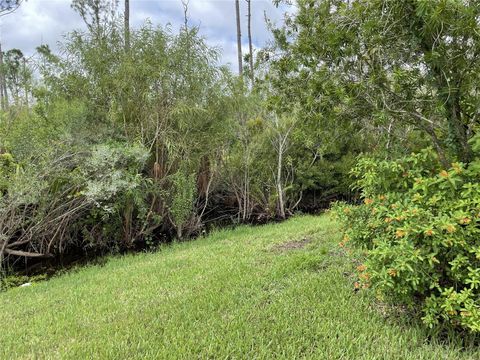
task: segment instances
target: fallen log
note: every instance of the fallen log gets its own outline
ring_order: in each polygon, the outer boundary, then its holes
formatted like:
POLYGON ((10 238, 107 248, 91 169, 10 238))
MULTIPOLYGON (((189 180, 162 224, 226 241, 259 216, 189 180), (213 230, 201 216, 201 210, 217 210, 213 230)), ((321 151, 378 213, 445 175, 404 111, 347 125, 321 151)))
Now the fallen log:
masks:
POLYGON ((53 257, 53 254, 47 254, 28 252, 23 251, 8 249, 10 248, 3 249, 5 254, 24 257, 31 258, 49 258, 53 257))

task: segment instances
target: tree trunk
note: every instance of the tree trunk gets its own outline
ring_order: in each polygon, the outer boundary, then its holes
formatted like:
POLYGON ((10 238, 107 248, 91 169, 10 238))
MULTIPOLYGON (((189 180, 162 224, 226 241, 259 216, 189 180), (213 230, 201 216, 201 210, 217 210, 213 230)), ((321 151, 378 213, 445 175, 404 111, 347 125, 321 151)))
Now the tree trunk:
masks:
POLYGON ((183 236, 182 226, 180 223, 177 227, 177 238, 180 240, 182 240, 183 236))
POLYGON ((278 205, 278 214, 281 219, 285 219, 285 208, 283 194, 282 179, 281 174, 282 176, 283 157, 283 153, 284 149, 282 143, 283 145, 283 141, 280 135, 278 140, 279 142, 278 152, 277 175, 276 183, 277 183, 278 205))
POLYGON ((237 36, 237 41, 238 61, 239 74, 241 78, 243 74, 243 60, 242 53, 241 34, 240 13, 240 7, 239 0, 235 0, 236 12, 236 16, 237 36))
POLYGON ((27 81, 27 73, 26 60, 24 56, 23 58, 23 63, 24 81, 25 100, 25 104, 28 109, 29 105, 29 101, 28 94, 29 89, 27 81))
POLYGON ((8 108, 8 96, 6 84, 5 71, 3 61, 3 52, 1 46, 1 42, 0 45, 0 101, 2 109, 2 110, 6 111, 8 108))
POLYGON ((244 173, 243 190, 243 202, 244 200, 243 209, 243 213, 242 218, 243 222, 245 222, 249 216, 248 212, 249 208, 249 203, 248 205, 249 198, 248 181, 249 183, 248 168, 248 160, 246 160, 245 165, 244 173))
POLYGON ((254 85, 254 81, 253 52, 252 38, 251 27, 251 0, 247 0, 247 4, 248 32, 249 49, 250 55, 249 59, 250 67, 250 75, 252 87, 254 85))
POLYGON ((1 50, 1 43, 0 46, 0 106, 3 111, 7 110, 6 109, 5 102, 5 95, 3 89, 3 54, 1 50))
POLYGON ((130 11, 129 0, 125 0, 124 19, 124 23, 125 51, 129 52, 130 48, 130 23, 129 25, 130 19, 130 11))

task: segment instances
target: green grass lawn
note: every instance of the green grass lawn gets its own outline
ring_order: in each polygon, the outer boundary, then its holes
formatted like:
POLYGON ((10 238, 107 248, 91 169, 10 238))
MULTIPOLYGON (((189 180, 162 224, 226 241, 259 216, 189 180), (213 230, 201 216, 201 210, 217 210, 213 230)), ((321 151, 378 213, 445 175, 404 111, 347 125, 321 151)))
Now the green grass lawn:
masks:
POLYGON ((351 278, 347 275, 354 267, 337 245, 340 240, 339 228, 326 216, 318 217, 306 216, 295 218, 283 223, 257 227, 241 227, 235 230, 217 232, 206 238, 167 246, 157 253, 112 258, 103 266, 91 266, 30 287, 12 289, 0 295, 0 319, 2 326, 0 337, 0 359, 26 358, 31 359, 67 358, 78 359, 300 359, 480 359, 480 351, 459 349, 452 345, 443 345, 428 340, 425 331, 400 319, 385 319, 376 308, 369 293, 354 293, 351 278))

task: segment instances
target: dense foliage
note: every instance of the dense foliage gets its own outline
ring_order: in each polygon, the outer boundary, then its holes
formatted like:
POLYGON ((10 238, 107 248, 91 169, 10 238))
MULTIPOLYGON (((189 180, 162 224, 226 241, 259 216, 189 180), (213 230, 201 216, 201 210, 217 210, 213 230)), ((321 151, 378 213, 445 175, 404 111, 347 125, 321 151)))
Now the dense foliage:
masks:
MULTIPOLYGON (((478 218, 479 208, 479 143, 480 5, 478 1, 423 0, 296 0, 296 11, 287 14, 279 28, 269 23, 274 39, 268 47, 247 55, 250 67, 238 77, 219 62, 221 50, 210 46, 195 27, 188 26, 188 4, 184 2, 185 22, 178 32, 147 22, 132 30, 115 0, 72 0, 72 7, 85 22, 85 31, 74 31, 64 36, 58 54, 42 43, 30 58, 19 49, 0 50, 0 263, 2 270, 36 264, 37 259, 58 259, 65 255, 87 256, 108 251, 120 252, 151 247, 172 238, 185 239, 205 232, 211 226, 285 219, 298 211, 315 211, 338 199, 353 204, 361 197, 363 206, 345 205, 339 213, 347 227, 345 238, 368 250, 366 264, 361 266, 363 287, 373 286, 379 295, 423 309, 423 319, 431 328, 446 325, 474 332, 480 331, 478 218)), ((21 2, 3 0, 0 11, 14 11, 21 2)))
POLYGON ((196 29, 184 25, 177 34, 168 27, 156 27, 147 21, 141 28, 128 30, 129 42, 127 47, 117 2, 75 0, 72 5, 85 22, 87 31, 74 31, 64 37, 57 55, 46 45, 38 46, 36 56, 27 58, 19 49, 6 50, 1 58, 2 111, 0 118, 0 255, 3 266, 33 265, 32 259, 56 258, 65 254, 87 254, 144 248, 175 237, 183 239, 203 232, 209 224, 257 222, 286 218, 298 210, 312 211, 327 206, 330 199, 350 197, 348 172, 357 151, 367 148, 362 143, 343 139, 355 126, 346 125, 331 139, 330 129, 318 128, 318 117, 305 113, 300 105, 292 103, 289 111, 274 105, 289 97, 268 83, 269 64, 260 62, 255 86, 250 87, 218 62, 219 50, 208 46, 196 29))
POLYGON ((423 320, 428 326, 436 328, 447 325, 475 332, 480 332, 480 250, 478 242, 480 231, 480 140, 477 136, 473 149, 477 156, 469 165, 454 163, 448 170, 442 169, 436 157, 429 150, 395 161, 382 161, 370 158, 362 158, 353 170, 358 186, 362 191, 363 205, 338 205, 336 209, 345 227, 344 244, 352 242, 366 249, 367 255, 365 263, 358 268, 363 287, 373 287, 379 297, 397 301, 422 310, 423 320))
MULTIPOLYGON (((320 128, 338 132, 345 127, 358 132, 357 143, 370 136, 370 148, 385 149, 390 152, 407 154, 428 142, 433 145, 445 167, 454 159, 470 162, 472 154, 468 141, 473 135, 478 124, 478 77, 480 66, 478 54, 480 49, 479 28, 480 4, 476 1, 424 0, 395 1, 391 0, 346 1, 342 0, 298 0, 296 13, 286 19, 285 26, 274 33, 283 55, 275 60, 270 78, 272 84, 294 101, 298 101, 320 128)), ((284 102, 285 96, 279 99, 287 112, 292 103, 284 102)))

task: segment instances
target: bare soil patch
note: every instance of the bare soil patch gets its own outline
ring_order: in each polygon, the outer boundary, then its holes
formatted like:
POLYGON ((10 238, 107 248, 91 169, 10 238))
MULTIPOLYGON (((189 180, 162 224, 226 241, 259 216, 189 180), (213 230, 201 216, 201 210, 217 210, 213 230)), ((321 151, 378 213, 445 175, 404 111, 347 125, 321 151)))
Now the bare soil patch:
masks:
POLYGON ((311 242, 310 238, 305 237, 304 239, 291 241, 281 244, 276 245, 271 249, 274 251, 282 251, 280 252, 286 251, 297 250, 302 249, 311 242))

